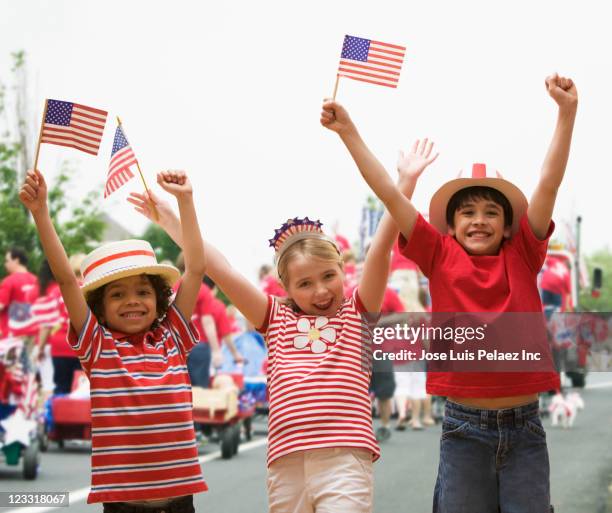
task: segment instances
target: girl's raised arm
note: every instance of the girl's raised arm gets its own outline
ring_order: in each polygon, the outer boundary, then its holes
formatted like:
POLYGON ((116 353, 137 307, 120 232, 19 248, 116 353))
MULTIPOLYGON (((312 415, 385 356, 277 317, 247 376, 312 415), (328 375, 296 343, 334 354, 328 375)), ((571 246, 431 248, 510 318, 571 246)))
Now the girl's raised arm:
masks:
MULTIPOLYGON (((265 324, 268 305, 268 297, 241 274, 235 270, 217 248, 205 241, 204 246, 206 257, 206 273, 219 287, 230 300, 257 329, 265 324)), ((167 203, 163 201, 156 195, 150 191, 148 196, 138 193, 131 193, 128 199, 135 207, 137 211, 154 222, 158 223, 182 249, 183 244, 180 221, 167 203), (154 204, 159 214, 159 219, 155 221, 150 204, 154 204)))

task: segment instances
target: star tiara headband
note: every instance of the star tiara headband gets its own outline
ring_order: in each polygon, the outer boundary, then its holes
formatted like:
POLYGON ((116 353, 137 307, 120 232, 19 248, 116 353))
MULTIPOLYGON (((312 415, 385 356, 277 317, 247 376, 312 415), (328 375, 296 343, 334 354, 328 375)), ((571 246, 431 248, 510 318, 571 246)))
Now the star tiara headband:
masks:
POLYGON ((295 217, 286 221, 280 228, 276 229, 273 239, 269 239, 269 245, 275 249, 275 262, 278 262, 286 250, 292 245, 300 240, 308 238, 315 238, 329 242, 340 252, 335 241, 324 233, 321 228, 323 224, 318 220, 310 220, 308 217, 302 218, 295 217))

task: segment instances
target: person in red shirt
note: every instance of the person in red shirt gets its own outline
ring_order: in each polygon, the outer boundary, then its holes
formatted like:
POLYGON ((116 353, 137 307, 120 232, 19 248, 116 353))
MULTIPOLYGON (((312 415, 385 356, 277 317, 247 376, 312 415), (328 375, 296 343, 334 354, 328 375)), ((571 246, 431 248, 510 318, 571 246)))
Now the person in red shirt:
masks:
POLYGON ((81 370, 80 362, 74 351, 67 342, 67 338, 69 327, 69 317, 61 293, 60 288, 51 271, 48 261, 46 259, 42 262, 39 274, 41 296, 37 299, 32 308, 34 314, 39 320, 39 345, 40 357, 44 355, 46 344, 50 345, 53 368, 54 394, 67 394, 71 392, 72 385, 75 372, 81 370))
MULTIPOLYGON (((391 435, 390 425, 393 406, 393 399, 396 388, 396 383, 393 366, 393 362, 389 360, 381 360, 374 359, 372 363, 372 376, 370 388, 378 402, 378 406, 380 419, 380 426, 376 431, 376 438, 378 442, 383 442, 389 439, 391 435)), ((386 287, 381 308, 381 315, 404 312, 405 308, 398 294, 391 287, 386 287)))
MULTIPOLYGON (((554 228, 551 218, 557 193, 566 168, 577 107, 577 91, 571 79, 554 74, 545 80, 548 93, 558 106, 557 126, 543 165, 539 182, 529 204, 518 188, 500 177, 487 179, 485 165, 474 165, 472 178, 456 179, 446 184, 433 195, 430 205, 430 225, 418 212, 407 197, 393 183, 384 168, 372 157, 344 108, 335 102, 326 102, 323 107, 327 122, 335 126, 368 184, 385 205, 400 228, 400 249, 405 256, 414 260, 429 279, 433 312, 514 312, 541 313, 542 307, 537 287, 537 275, 545 259, 548 240, 554 228)), ((538 393, 559 387, 544 332, 536 341, 550 370, 530 372, 429 372, 427 379, 428 392, 448 396, 442 433, 439 471, 434 493, 434 512, 546 511, 551 510, 548 455, 544 430, 539 417, 538 393)), ((514 345, 520 345, 524 339, 516 335, 514 345)), ((518 322, 514 327, 517 333, 521 327, 518 322)))
MULTIPOLYGON (((215 321, 212 314, 212 305, 214 298, 210 289, 203 280, 199 289, 191 320, 198 329, 199 337, 198 343, 189 354, 187 361, 189 375, 192 385, 204 388, 209 388, 211 362, 213 367, 219 367, 222 363, 222 358, 218 333, 215 321)), ((184 273, 184 259, 182 251, 177 258, 176 263, 178 270, 184 273)), ((173 287, 176 292, 180 285, 180 281, 173 287)))
POLYGON ((267 264, 265 264, 260 267, 259 274, 260 286, 263 292, 267 294, 272 295, 279 297, 286 297, 286 292, 282 286, 278 279, 274 274, 274 272, 271 266, 267 264))
POLYGON ((551 255, 546 258, 541 275, 540 284, 542 300, 544 306, 552 306, 557 307, 562 311, 567 311, 571 309, 571 277, 568 260, 551 255))
MULTIPOLYGON (((203 283, 209 288, 212 298, 209 306, 210 312, 216 328, 220 348, 224 342, 226 344, 235 363, 243 363, 244 359, 236 347, 234 341, 234 334, 236 331, 236 326, 228 314, 226 305, 216 297, 217 290, 216 285, 210 277, 206 276, 203 283)), ((218 363, 213 362, 215 368, 219 368, 224 364, 222 355, 218 363)))
POLYGON ((20 336, 29 334, 25 328, 29 321, 31 305, 39 295, 39 289, 37 277, 27 270, 28 259, 27 255, 22 249, 14 247, 8 250, 5 255, 5 268, 8 274, 0 284, 0 339, 10 336, 20 336))

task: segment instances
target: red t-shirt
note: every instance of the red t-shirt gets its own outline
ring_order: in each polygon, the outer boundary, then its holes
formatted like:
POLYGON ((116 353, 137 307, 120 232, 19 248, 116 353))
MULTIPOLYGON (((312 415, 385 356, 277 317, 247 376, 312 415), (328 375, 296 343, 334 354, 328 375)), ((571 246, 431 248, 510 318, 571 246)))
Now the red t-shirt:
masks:
POLYGON ((381 308, 381 314, 389 313, 393 313, 404 312, 405 308, 398 294, 392 288, 386 287, 383 302, 381 308))
MULTIPOLYGON (((381 314, 398 313, 404 312, 405 308, 401 299, 394 289, 386 286, 380 312, 381 314)), ((345 297, 351 297, 354 293, 357 288, 356 284, 345 290, 345 297)))
POLYGON ((542 289, 556 294, 567 295, 571 290, 571 279, 570 272, 563 260, 553 256, 549 256, 546 260, 544 269, 543 270, 540 284, 542 289))
POLYGON ((416 264, 411 260, 402 255, 399 248, 398 240, 396 240, 391 254, 391 258, 390 271, 392 272, 396 270, 416 270, 417 268, 416 264))
POLYGON ((52 282, 48 287, 45 295, 38 298, 32 306, 32 316, 36 318, 39 327, 51 327, 51 331, 48 341, 50 345, 52 357, 71 357, 76 358, 75 353, 68 343, 67 338, 70 323, 68 315, 59 286, 56 282, 52 282))
POLYGON ((208 339, 202 327, 202 317, 206 315, 212 315, 215 325, 220 346, 224 337, 234 332, 234 326, 227 312, 225 304, 214 296, 211 291, 206 285, 202 284, 198 296, 191 319, 198 329, 200 336, 199 341, 202 343, 209 343, 208 339))
MULTIPOLYGON (((519 230, 512 238, 503 242, 497 255, 485 256, 470 256, 453 237, 441 234, 419 215, 409 242, 400 233, 399 246, 403 255, 415 261, 425 275, 429 278, 433 312, 541 312, 542 307, 537 286, 537 276, 545 259, 548 240, 554 229, 552 220, 545 240, 538 240, 530 228, 526 215, 521 219, 519 230)), ((560 388, 558 373, 551 372, 429 372, 427 378, 427 390, 430 394, 461 397, 504 397, 534 393, 560 388)))
POLYGON ((29 272, 17 272, 9 275, 0 283, 0 304, 4 306, 0 314, 0 339, 9 336, 9 331, 14 331, 9 329, 9 308, 12 303, 23 303, 31 305, 39 295, 39 289, 37 277, 33 274, 29 272))
POLYGON ((207 338, 202 326, 202 317, 211 314, 211 306, 214 298, 209 287, 202 283, 200 287, 192 315, 191 320, 198 330, 200 342, 207 342, 207 338))
POLYGON ((213 298, 211 305, 211 313, 215 322, 219 343, 221 344, 223 338, 228 335, 234 332, 234 328, 230 318, 227 313, 227 309, 225 304, 217 298, 213 298))
POLYGON ((261 284, 261 288, 263 292, 267 295, 271 295, 279 297, 286 297, 286 292, 277 279, 273 275, 268 275, 263 278, 261 284))

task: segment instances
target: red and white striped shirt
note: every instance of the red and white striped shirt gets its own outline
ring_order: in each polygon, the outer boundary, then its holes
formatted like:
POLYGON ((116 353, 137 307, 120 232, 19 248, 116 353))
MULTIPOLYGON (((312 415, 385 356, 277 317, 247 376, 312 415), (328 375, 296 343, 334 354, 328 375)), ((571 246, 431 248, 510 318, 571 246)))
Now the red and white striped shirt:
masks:
POLYGON ((373 433, 369 392, 371 347, 366 323, 361 314, 366 312, 356 291, 353 296, 345 301, 335 316, 331 318, 300 314, 270 295, 267 320, 261 330, 267 338, 269 354, 268 380, 269 394, 268 466, 277 459, 293 452, 313 449, 337 447, 355 447, 370 450, 375 461, 381 454, 373 433))
POLYGON ((187 355, 198 341, 197 332, 192 324, 185 321, 176 307, 171 305, 165 318, 159 327, 143 334, 127 335, 110 331, 99 324, 90 312, 79 337, 71 326, 69 342, 77 354, 90 380, 92 427, 92 486, 87 503, 162 499, 193 494, 207 490, 201 471, 193 426, 191 386, 186 365, 187 355))

